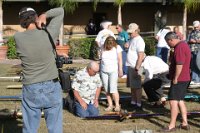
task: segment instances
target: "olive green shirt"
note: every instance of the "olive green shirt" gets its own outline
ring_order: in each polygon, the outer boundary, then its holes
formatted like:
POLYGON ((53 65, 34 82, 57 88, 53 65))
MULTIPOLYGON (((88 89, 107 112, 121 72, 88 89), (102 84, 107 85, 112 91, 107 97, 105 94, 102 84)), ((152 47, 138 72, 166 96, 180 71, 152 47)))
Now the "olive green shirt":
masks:
MULTIPOLYGON (((58 70, 56 66, 55 59, 55 54, 53 53, 53 49, 47 33, 43 30, 36 29, 32 30, 27 30, 23 32, 19 32, 14 35, 15 40, 16 42, 16 46, 17 52, 22 62, 22 74, 23 78, 22 80, 23 84, 31 84, 46 81, 51 80, 58 77, 58 70)), ((47 24, 47 28, 52 37, 54 41, 55 42, 59 35, 60 28, 63 21, 64 13, 64 12, 63 8, 55 8, 50 10, 45 13, 47 17, 51 19, 48 25, 47 24)))

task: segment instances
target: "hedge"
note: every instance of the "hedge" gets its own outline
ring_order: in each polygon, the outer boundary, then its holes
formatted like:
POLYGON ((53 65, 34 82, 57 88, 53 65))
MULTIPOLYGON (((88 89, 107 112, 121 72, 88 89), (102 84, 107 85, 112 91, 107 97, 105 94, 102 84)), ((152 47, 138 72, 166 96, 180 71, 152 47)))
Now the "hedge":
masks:
MULTIPOLYGON (((80 57, 86 59, 96 59, 97 57, 96 52, 97 54, 97 46, 95 42, 95 38, 81 38, 77 39, 70 39, 68 43, 69 47, 70 45, 70 50, 69 55, 73 57, 74 58, 80 57)), ((146 43, 145 50, 146 55, 155 55, 155 51, 156 41, 153 37, 144 37, 145 45, 146 43)), ((9 59, 11 59, 18 58, 16 53, 16 49, 15 44, 14 37, 9 37, 7 44, 9 48, 8 47, 8 51, 7 55, 9 59)))

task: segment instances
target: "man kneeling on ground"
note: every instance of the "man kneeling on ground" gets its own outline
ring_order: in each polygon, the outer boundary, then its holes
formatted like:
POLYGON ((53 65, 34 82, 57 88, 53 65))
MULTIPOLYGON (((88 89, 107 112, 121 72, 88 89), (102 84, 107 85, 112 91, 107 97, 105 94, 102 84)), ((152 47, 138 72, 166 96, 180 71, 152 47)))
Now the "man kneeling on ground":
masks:
POLYGON ((163 92, 162 85, 168 83, 170 83, 170 79, 169 81, 166 76, 168 74, 169 68, 168 64, 165 63, 161 58, 154 56, 147 56, 144 60, 142 66, 144 67, 145 77, 143 87, 146 94, 149 102, 155 102, 155 104, 151 107, 156 107, 154 108, 160 107, 164 107, 163 104, 164 104, 166 100, 163 96, 163 92))
POLYGON ((77 72, 74 79, 73 78, 72 86, 74 94, 75 100, 76 100, 75 105, 75 114, 80 117, 85 118, 83 117, 94 116, 99 115, 98 104, 98 99, 101 91, 102 83, 99 74, 98 75, 99 69, 99 64, 95 62, 90 62, 87 67, 77 72))

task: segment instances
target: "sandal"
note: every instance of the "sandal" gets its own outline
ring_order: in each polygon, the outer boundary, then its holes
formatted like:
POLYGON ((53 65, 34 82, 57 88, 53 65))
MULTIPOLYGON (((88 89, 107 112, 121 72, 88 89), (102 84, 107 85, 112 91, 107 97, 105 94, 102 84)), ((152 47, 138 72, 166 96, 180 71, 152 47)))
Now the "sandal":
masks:
POLYGON ((108 112, 113 111, 113 107, 112 106, 108 106, 108 107, 104 109, 104 110, 108 112))
POLYGON ((178 127, 179 129, 190 130, 190 126, 188 125, 184 125, 180 124, 178 127))
POLYGON ((120 112, 121 108, 120 106, 116 106, 114 109, 115 112, 120 112))

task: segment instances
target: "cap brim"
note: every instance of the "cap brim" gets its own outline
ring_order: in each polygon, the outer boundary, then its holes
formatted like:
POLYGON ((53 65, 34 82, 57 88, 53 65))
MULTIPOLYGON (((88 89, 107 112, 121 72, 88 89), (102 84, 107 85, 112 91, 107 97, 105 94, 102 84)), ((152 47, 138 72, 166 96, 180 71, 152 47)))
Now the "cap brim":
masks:
POLYGON ((130 29, 127 30, 128 33, 132 33, 134 31, 130 29))

